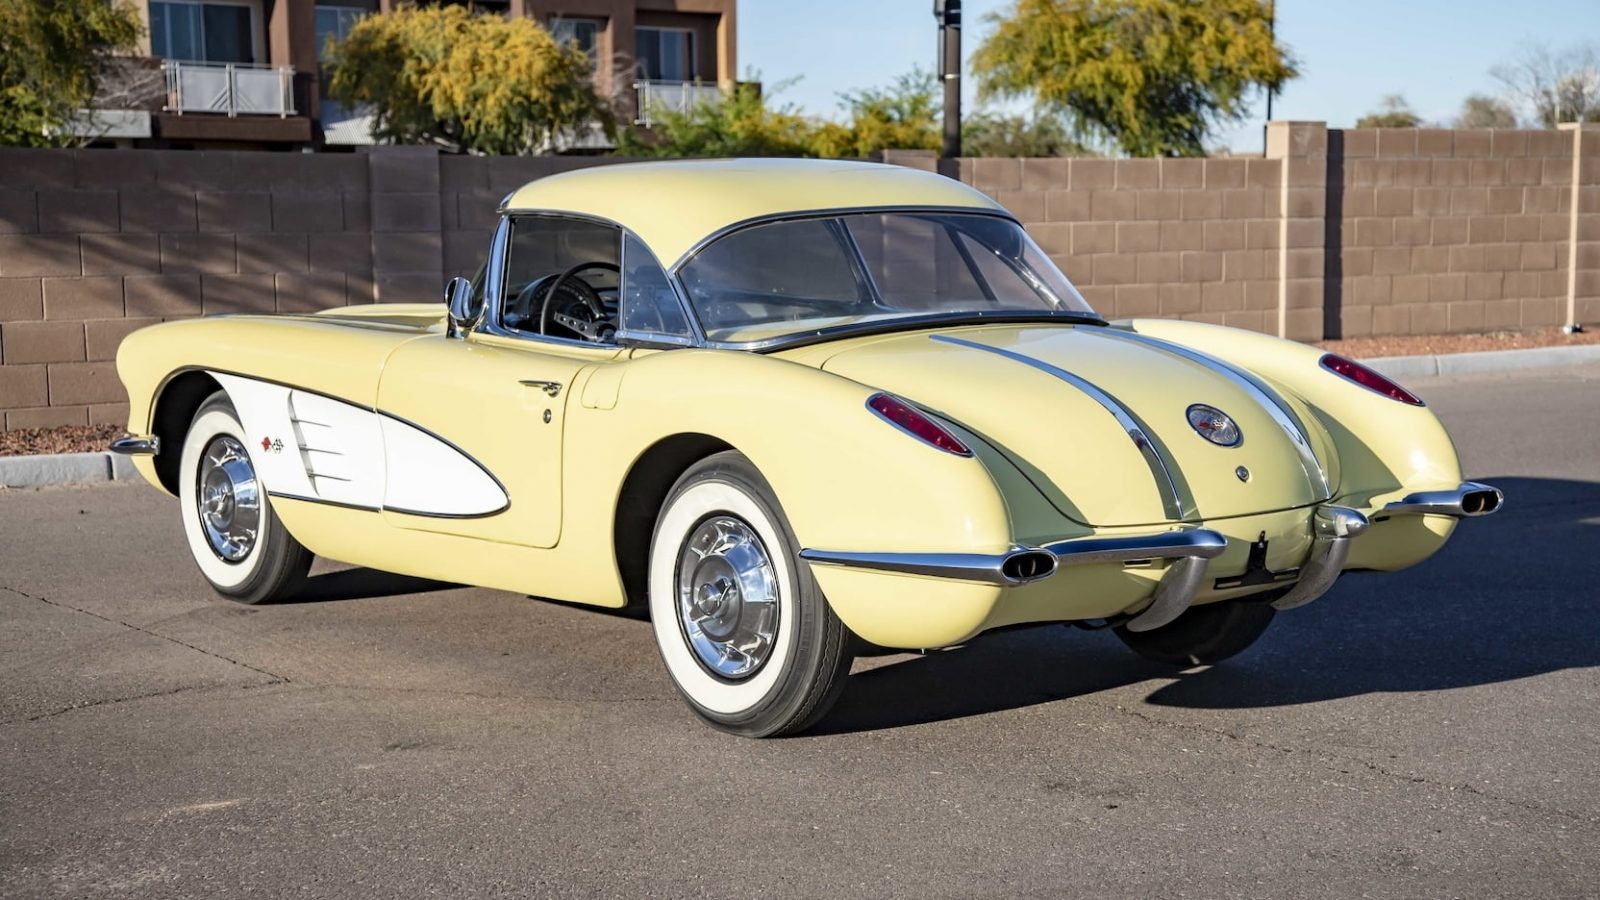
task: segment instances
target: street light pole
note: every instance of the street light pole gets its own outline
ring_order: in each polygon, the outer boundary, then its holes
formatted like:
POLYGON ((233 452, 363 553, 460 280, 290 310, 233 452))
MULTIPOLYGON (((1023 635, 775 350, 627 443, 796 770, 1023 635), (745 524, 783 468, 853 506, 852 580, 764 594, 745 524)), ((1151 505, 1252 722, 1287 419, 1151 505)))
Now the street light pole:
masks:
MULTIPOLYGON (((1267 10, 1269 29, 1269 38, 1275 48, 1275 0, 1268 0, 1267 10)), ((1272 107, 1275 90, 1270 84, 1267 89, 1266 100, 1266 123, 1270 123, 1272 119, 1272 107)), ((1268 125, 1264 123, 1263 128, 1263 148, 1265 153, 1266 137, 1268 125)))
POLYGON ((961 155, 961 0, 934 0, 934 14, 940 26, 939 73, 944 93, 942 157, 955 158, 961 155))

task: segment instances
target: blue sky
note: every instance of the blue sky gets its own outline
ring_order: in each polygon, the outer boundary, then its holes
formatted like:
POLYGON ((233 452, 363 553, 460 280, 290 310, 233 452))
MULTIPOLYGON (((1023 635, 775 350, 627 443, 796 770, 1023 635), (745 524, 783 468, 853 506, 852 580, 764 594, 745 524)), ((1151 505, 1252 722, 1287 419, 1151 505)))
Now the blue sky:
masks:
MULTIPOLYGON (((1325 121, 1334 126, 1348 126, 1391 93, 1401 93, 1426 120, 1453 118, 1466 94, 1499 92, 1487 69, 1513 56, 1522 42, 1544 43, 1558 49, 1582 40, 1600 41, 1600 0, 1527 0, 1523 2, 1472 0, 1278 0, 1278 32, 1299 61, 1303 76, 1291 83, 1274 103, 1274 117, 1325 121)), ((886 83, 916 65, 933 68, 937 38, 930 0, 742 0, 739 7, 739 52, 741 72, 754 68, 768 85, 802 75, 801 80, 779 93, 778 99, 818 114, 837 114, 839 92, 886 83)), ((983 15, 1010 7, 1010 0, 965 0, 964 50, 969 54, 987 30, 983 15)), ((1251 122, 1220 135, 1222 143, 1240 150, 1260 149, 1260 103, 1251 122)), ((969 76, 966 107, 973 108, 969 76)))

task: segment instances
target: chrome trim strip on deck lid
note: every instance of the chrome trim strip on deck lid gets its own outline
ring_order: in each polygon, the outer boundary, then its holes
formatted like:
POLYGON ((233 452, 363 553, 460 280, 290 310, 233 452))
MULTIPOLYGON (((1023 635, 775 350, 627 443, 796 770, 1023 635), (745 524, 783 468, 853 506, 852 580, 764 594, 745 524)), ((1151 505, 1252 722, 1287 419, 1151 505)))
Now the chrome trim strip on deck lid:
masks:
POLYGON ((1098 329, 1095 334, 1121 339, 1158 349, 1202 366, 1227 379, 1257 402, 1288 436, 1298 455, 1318 502, 1332 498, 1332 489, 1326 472, 1311 446, 1306 426, 1290 405, 1272 388, 1252 374, 1218 358, 1185 346, 1120 328, 1098 329))
POLYGON ((1114 417, 1133 442, 1147 463, 1161 498, 1166 518, 1176 522, 1185 519, 1185 510, 1172 472, 1173 468, 1155 446, 1130 409, 1093 383, 1069 371, 1017 352, 1002 348, 941 334, 930 336, 932 340, 992 353, 1047 373, 1073 386, 1098 403, 1114 417))

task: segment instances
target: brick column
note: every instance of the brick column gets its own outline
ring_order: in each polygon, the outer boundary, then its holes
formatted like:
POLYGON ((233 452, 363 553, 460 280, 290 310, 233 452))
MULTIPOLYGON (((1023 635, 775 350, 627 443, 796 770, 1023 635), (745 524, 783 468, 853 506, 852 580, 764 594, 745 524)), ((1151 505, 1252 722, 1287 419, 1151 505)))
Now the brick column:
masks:
POLYGON ((378 302, 433 302, 439 300, 443 286, 443 242, 442 238, 440 158, 436 147, 385 146, 373 148, 367 157, 369 166, 371 240, 374 299, 378 302))
POLYGON ((1282 170, 1276 206, 1279 219, 1277 264, 1278 294, 1276 333, 1280 336, 1305 342, 1324 338, 1324 290, 1325 236, 1327 211, 1328 133, 1324 122, 1270 122, 1268 127, 1267 158, 1281 161, 1282 170))
POLYGON ((1558 127, 1570 134, 1572 141, 1572 169, 1569 200, 1569 220, 1567 254, 1564 263, 1567 269, 1564 325, 1570 330, 1600 325, 1600 124, 1565 123, 1558 127))

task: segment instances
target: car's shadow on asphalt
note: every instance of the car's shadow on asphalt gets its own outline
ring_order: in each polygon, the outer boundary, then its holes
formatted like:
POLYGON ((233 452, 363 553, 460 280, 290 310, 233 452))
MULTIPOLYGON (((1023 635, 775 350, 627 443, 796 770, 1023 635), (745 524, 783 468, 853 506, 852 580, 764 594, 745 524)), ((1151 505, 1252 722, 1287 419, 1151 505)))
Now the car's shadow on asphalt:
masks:
POLYGON ((463 586, 452 583, 390 573, 366 568, 357 567, 309 576, 304 585, 292 598, 280 601, 278 605, 287 605, 388 597, 456 589, 463 586))
POLYGON ((1227 709, 1301 704, 1377 692, 1430 691, 1500 682, 1571 668, 1600 666, 1600 588, 1593 573, 1600 558, 1600 483, 1534 478, 1483 478, 1506 491, 1505 511, 1487 519, 1464 522, 1439 555, 1402 573, 1352 573, 1316 604, 1280 615, 1255 647, 1219 665, 1181 675, 1135 658, 1113 635, 1050 625, 980 638, 967 647, 886 665, 853 676, 839 705, 811 733, 838 733, 888 728, 1025 707, 1157 679, 1145 702, 1162 706, 1227 709))

